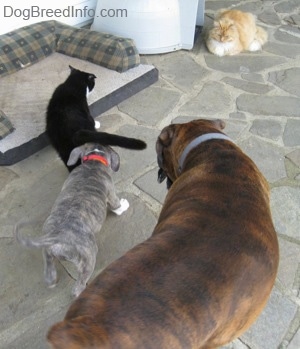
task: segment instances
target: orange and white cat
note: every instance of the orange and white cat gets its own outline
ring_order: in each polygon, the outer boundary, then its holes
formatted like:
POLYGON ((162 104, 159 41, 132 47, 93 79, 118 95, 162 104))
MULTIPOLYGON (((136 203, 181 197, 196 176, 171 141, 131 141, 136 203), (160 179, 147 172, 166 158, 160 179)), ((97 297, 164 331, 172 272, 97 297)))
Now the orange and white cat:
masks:
POLYGON ((243 51, 256 51, 261 50, 262 46, 266 43, 268 36, 267 32, 262 28, 256 25, 256 19, 254 15, 250 13, 237 10, 230 10, 222 9, 217 14, 214 21, 214 27, 208 31, 206 42, 207 47, 210 52, 218 56, 235 55, 243 51))

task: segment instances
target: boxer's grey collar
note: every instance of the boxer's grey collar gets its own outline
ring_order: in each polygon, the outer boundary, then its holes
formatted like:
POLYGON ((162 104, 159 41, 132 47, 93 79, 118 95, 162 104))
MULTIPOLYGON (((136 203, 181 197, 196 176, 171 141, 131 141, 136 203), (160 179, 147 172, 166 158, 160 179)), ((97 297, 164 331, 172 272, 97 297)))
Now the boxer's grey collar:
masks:
POLYGON ((181 172, 182 168, 182 167, 187 156, 190 151, 200 144, 206 141, 217 139, 226 140, 233 142, 229 137, 221 133, 209 133, 199 136, 189 143, 184 150, 179 159, 179 172, 181 172))

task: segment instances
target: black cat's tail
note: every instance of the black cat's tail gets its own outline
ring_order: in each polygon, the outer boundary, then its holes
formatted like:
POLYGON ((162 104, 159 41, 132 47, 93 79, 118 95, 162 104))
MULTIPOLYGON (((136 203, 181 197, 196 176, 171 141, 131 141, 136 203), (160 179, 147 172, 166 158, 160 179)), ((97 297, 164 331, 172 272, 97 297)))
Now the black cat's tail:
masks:
POLYGON ((112 134, 104 132, 100 132, 88 130, 81 130, 76 132, 73 138, 74 146, 78 146, 82 145, 86 143, 98 143, 102 145, 118 146, 124 148, 138 150, 144 150, 147 146, 145 142, 141 140, 112 134))

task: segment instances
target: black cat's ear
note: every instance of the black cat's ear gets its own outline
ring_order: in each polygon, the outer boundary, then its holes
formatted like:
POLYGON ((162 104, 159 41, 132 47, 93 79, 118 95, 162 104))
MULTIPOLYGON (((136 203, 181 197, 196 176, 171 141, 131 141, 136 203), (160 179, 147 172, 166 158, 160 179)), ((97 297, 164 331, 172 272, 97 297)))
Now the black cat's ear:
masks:
POLYGON ((73 68, 70 64, 69 66, 71 73, 75 71, 77 69, 73 68))

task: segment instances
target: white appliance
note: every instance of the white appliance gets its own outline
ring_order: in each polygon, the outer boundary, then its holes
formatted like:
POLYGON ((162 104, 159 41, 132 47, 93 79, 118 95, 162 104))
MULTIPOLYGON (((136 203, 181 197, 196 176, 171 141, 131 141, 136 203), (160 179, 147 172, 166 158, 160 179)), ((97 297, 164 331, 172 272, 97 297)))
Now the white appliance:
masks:
POLYGON ((137 48, 141 54, 149 54, 164 53, 182 49, 192 49, 194 44, 195 26, 203 26, 204 20, 204 6, 205 0, 98 0, 97 3, 94 20, 91 29, 96 31, 110 33, 118 36, 130 38, 134 40, 137 48))

